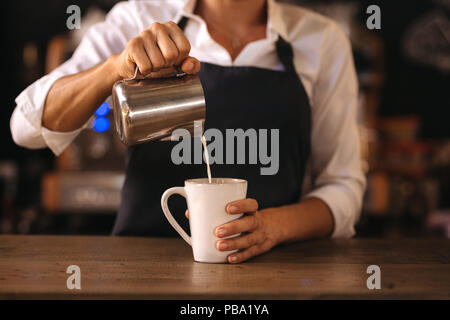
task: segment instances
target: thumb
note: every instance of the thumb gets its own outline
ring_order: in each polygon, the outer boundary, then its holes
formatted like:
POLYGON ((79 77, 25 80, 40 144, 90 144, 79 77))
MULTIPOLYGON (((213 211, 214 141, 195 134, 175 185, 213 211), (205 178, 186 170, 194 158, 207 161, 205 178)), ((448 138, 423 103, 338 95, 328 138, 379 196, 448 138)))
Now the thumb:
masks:
POLYGON ((181 70, 186 73, 189 74, 195 74, 199 72, 200 70, 201 65, 200 61, 193 57, 189 56, 182 62, 181 66, 181 70))

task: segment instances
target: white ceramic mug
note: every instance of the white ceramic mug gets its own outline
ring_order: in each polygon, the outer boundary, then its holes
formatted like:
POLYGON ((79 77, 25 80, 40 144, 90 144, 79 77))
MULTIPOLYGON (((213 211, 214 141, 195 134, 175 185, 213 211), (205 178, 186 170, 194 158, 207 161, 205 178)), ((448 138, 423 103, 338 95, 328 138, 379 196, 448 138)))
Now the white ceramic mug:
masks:
POLYGON ((247 180, 224 178, 213 178, 211 184, 206 177, 205 179, 195 179, 185 180, 185 187, 174 187, 166 190, 162 196, 161 201, 162 208, 165 215, 171 225, 192 248, 195 262, 222 263, 227 262, 227 256, 233 252, 238 251, 219 251, 216 246, 218 239, 215 235, 216 228, 221 225, 241 217, 242 215, 232 215, 226 212, 226 207, 228 203, 246 198, 247 188, 247 180), (189 212, 189 222, 191 237, 186 233, 173 217, 168 207, 167 202, 168 198, 174 194, 179 194, 186 198, 189 212))

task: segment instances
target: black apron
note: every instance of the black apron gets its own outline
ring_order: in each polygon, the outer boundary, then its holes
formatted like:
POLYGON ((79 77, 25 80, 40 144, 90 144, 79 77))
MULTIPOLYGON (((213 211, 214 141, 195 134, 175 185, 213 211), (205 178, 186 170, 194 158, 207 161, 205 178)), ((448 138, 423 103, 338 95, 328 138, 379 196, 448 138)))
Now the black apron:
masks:
MULTIPOLYGON (((206 104, 205 130, 215 128, 222 131, 225 150, 225 129, 255 129, 258 134, 260 129, 267 129, 268 155, 271 151, 271 129, 279 129, 279 169, 275 175, 261 175, 261 168, 269 165, 257 164, 249 164, 248 145, 246 147, 246 164, 236 164, 236 149, 234 164, 226 164, 226 154, 224 150, 224 164, 211 164, 212 177, 245 178, 248 182, 247 197, 257 199, 260 209, 299 202, 306 163, 310 150, 311 115, 308 97, 293 65, 293 55, 291 45, 279 37, 276 46, 278 56, 285 68, 284 72, 252 67, 225 67, 208 63, 202 63, 199 76, 204 89, 206 104)), ((127 152, 126 165, 126 177, 122 192, 122 199, 112 234, 117 235, 150 236, 174 236, 178 235, 165 218, 160 205, 161 196, 166 189, 176 186, 184 186, 185 179, 206 177, 206 164, 188 164, 174 165, 171 159, 171 150, 177 141, 155 141, 130 147, 127 152)), ((169 200, 169 207, 173 215, 183 228, 189 233, 188 221, 185 217, 186 201, 180 196, 172 196, 169 200)), ((183 29, 188 19, 182 17, 179 26, 183 29)), ((200 143, 200 138, 192 138, 191 145, 193 150, 193 143, 200 143)))

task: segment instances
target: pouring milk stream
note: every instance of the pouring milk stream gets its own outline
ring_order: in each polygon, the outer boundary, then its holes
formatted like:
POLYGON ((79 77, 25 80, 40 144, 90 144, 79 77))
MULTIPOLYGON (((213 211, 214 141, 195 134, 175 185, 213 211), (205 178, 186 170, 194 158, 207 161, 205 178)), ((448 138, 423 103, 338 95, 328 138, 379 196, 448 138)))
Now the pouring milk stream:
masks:
POLYGON ((212 179, 210 167, 209 158, 209 154, 207 149, 206 140, 204 136, 203 134, 201 137, 201 141, 204 149, 204 153, 205 159, 207 166, 207 171, 208 179, 209 183, 213 183, 212 182, 211 178, 212 179))

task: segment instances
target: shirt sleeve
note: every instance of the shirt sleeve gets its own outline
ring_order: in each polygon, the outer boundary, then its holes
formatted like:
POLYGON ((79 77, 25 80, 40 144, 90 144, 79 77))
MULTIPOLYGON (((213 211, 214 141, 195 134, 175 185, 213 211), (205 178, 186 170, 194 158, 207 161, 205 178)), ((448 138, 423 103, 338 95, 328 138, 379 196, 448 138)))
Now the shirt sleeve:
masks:
POLYGON ((15 100, 16 106, 11 117, 10 124, 12 137, 16 144, 28 148, 35 149, 49 147, 58 156, 75 138, 83 128, 90 127, 93 117, 77 130, 70 132, 57 132, 49 130, 42 126, 42 117, 45 101, 48 93, 55 81, 64 76, 77 73, 95 66, 103 62, 110 56, 121 52, 128 41, 139 33, 139 28, 136 23, 135 13, 132 9, 132 3, 124 2, 116 5, 107 15, 105 21, 94 25, 88 31, 70 59, 49 74, 38 80, 25 89, 15 100))
POLYGON ((312 97, 312 120, 311 149, 312 191, 306 194, 304 198, 313 197, 321 199, 327 204, 331 211, 334 219, 334 230, 331 236, 336 238, 341 237, 348 238, 355 234, 354 227, 359 218, 366 181, 361 165, 360 142, 357 121, 358 84, 353 59, 350 42, 342 30, 336 25, 327 33, 321 53, 319 74, 314 85, 312 97))

